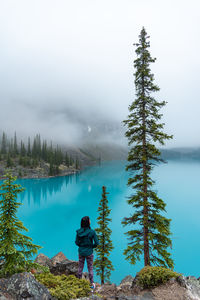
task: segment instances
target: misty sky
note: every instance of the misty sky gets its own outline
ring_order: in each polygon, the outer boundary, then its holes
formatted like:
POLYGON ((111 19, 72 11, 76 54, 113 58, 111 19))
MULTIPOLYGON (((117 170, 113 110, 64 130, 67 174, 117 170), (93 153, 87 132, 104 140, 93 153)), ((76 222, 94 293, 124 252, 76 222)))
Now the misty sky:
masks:
POLYGON ((183 146, 200 146, 200 121, 199 117, 200 105, 200 82, 199 78, 200 58, 200 0, 169 0, 165 1, 155 0, 19 0, 0 0, 0 99, 1 103, 0 118, 0 128, 10 133, 16 131, 26 135, 40 132, 43 136, 68 143, 75 142, 81 138, 80 127, 85 126, 92 126, 97 122, 119 124, 128 114, 128 106, 134 98, 133 62, 135 55, 133 43, 137 42, 140 29, 144 26, 151 38, 151 54, 158 59, 152 68, 155 75, 156 83, 162 88, 156 98, 168 101, 167 107, 162 110, 164 114, 163 120, 166 124, 165 131, 170 134, 174 134, 174 140, 166 143, 166 147, 183 146))

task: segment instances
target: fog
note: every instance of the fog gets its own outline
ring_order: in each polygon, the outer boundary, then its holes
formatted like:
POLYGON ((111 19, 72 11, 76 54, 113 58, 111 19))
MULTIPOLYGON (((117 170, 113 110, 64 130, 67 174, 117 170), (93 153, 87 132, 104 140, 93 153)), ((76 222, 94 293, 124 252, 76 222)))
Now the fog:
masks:
POLYGON ((199 118, 200 104, 199 98, 200 92, 199 76, 200 58, 200 20, 199 16, 200 6, 199 1, 195 0, 188 1, 130 0, 19 0, 1 0, 0 5, 0 101, 1 105, 0 116, 0 128, 10 134, 16 131, 21 135, 28 136, 40 132, 42 137, 70 145, 79 143, 87 137, 92 135, 94 142, 112 139, 116 142, 124 142, 122 123, 128 113, 128 106, 134 99, 134 93, 133 62, 135 55, 133 43, 137 42, 140 31, 143 25, 150 36, 152 56, 158 58, 152 68, 157 83, 161 89, 155 98, 169 102, 167 106, 162 110, 166 133, 174 135, 174 140, 166 142, 166 147, 195 146, 200 146, 200 122, 199 118))

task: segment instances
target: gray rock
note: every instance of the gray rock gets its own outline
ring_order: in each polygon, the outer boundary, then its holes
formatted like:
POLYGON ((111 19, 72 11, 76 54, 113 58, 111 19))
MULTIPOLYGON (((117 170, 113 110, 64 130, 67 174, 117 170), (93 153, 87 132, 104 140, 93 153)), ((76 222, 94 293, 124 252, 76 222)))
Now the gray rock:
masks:
POLYGON ((200 284, 199 280, 195 277, 193 276, 189 276, 185 278, 186 285, 187 289, 192 295, 198 299, 200 298, 200 284))
POLYGON ((125 285, 123 284, 128 285, 126 284, 131 285, 132 285, 134 278, 133 276, 129 275, 128 275, 121 281, 120 285, 125 285))
POLYGON ((181 287, 187 288, 187 286, 185 278, 186 277, 180 276, 176 278, 176 280, 181 287))
POLYGON ((51 263, 54 267, 56 264, 57 263, 59 263, 65 260, 71 261, 67 259, 67 257, 62 253, 64 252, 60 252, 57 254, 52 258, 51 259, 51 263))
POLYGON ((124 295, 120 295, 115 299, 122 300, 156 300, 151 292, 146 292, 142 295, 134 295, 128 296, 124 295))
POLYGON ((93 299, 94 300, 101 300, 103 299, 95 295, 91 295, 93 296, 87 297, 78 298, 75 300, 89 300, 93 299))
POLYGON ((137 300, 155 300, 155 299, 152 293, 150 292, 146 292, 137 300))
POLYGON ((76 275, 78 271, 78 262, 67 259, 65 255, 61 252, 57 253, 52 259, 48 258, 46 255, 42 254, 40 254, 36 257, 35 262, 41 265, 49 267, 51 273, 55 275, 59 275, 63 274, 68 275, 76 275))
POLYGON ((169 283, 172 284, 176 282, 177 281, 175 277, 173 277, 169 279, 169 283))
POLYGON ((47 288, 38 282, 35 278, 31 273, 23 272, 25 273, 15 274, 10 277, 6 279, 5 278, 1 279, 0 280, 0 300, 25 300, 23 299, 32 300, 52 300, 54 299, 50 294, 47 288))
POLYGON ((40 254, 36 257, 35 262, 43 266, 50 267, 52 266, 52 263, 50 258, 45 255, 41 253, 42 254, 40 254))
POLYGON ((96 288, 96 292, 101 294, 104 298, 105 296, 107 300, 108 296, 110 299, 110 297, 114 297, 115 298, 117 291, 117 286, 114 284, 105 284, 103 285, 98 288, 96 288))
POLYGON ((59 275, 63 274, 68 275, 76 275, 78 272, 78 263, 79 262, 75 261, 63 260, 65 261, 57 262, 56 265, 50 267, 50 272, 55 275, 59 275))

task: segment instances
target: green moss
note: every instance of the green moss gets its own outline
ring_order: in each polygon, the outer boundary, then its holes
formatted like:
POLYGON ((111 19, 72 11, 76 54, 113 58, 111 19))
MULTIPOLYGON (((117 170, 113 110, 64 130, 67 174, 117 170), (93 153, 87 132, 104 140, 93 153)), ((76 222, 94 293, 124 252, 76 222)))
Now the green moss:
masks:
POLYGON ((180 276, 181 275, 169 269, 162 267, 154 267, 146 266, 148 267, 144 267, 138 274, 138 278, 137 278, 139 285, 143 287, 144 288, 148 288, 158 286, 158 285, 166 282, 171 278, 180 276))
POLYGON ((49 290, 52 296, 53 296, 60 300, 65 300, 79 298, 88 296, 91 290, 90 291, 90 286, 88 281, 83 279, 79 279, 72 275, 67 276, 63 274, 64 275, 60 275, 56 276, 50 273, 43 273, 41 274, 36 274, 35 276, 37 280, 46 286, 49 290))

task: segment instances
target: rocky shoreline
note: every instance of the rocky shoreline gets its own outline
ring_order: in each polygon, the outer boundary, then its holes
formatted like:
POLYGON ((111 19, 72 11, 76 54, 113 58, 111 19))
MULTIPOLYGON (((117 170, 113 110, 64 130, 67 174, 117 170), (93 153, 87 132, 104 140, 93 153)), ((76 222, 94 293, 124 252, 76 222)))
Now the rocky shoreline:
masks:
MULTIPOLYGON (((200 300, 200 278, 180 276, 176 278, 172 278, 165 283, 153 288, 145 289, 141 288, 138 283, 137 276, 128 275, 123 279, 119 285, 108 283, 101 286, 100 284, 96 283, 95 293, 87 297, 78 298, 76 299, 87 300, 91 299, 100 300, 104 299, 111 300, 186 300, 200 300)), ((56 300, 56 298, 51 296, 47 288, 36 280, 34 276, 36 270, 32 269, 30 273, 26 272, 14 275, 8 278, 0 279, 0 300, 20 300, 25 299, 29 300, 33 299, 38 300, 56 300)), ((51 273, 55 275, 59 275, 63 274, 67 275, 76 275, 78 268, 78 262, 69 260, 61 251, 51 259, 43 254, 39 254, 35 260, 36 263, 48 267, 51 273)), ((84 272, 83 277, 88 280, 88 274, 84 272)))
POLYGON ((64 165, 60 165, 59 170, 59 174, 55 175, 49 175, 49 164, 45 163, 46 162, 41 162, 40 166, 39 166, 35 168, 31 168, 19 166, 12 167, 8 168, 1 162, 0 169, 0 180, 3 180, 4 178, 3 176, 8 169, 12 172, 13 176, 16 176, 21 179, 34 179, 47 178, 51 178, 55 177, 71 175, 76 173, 80 172, 80 168, 76 169, 75 167, 71 166, 68 167, 64 165))

